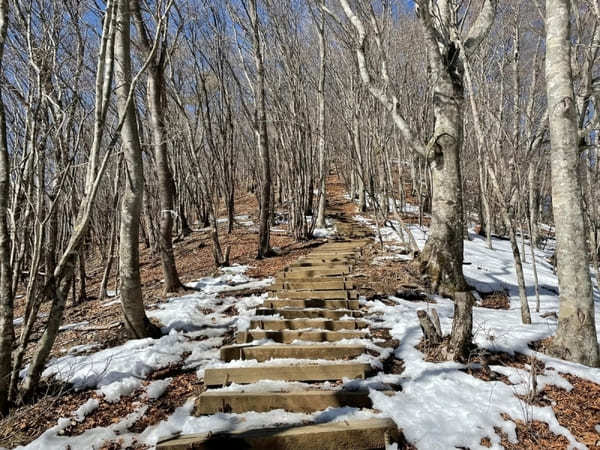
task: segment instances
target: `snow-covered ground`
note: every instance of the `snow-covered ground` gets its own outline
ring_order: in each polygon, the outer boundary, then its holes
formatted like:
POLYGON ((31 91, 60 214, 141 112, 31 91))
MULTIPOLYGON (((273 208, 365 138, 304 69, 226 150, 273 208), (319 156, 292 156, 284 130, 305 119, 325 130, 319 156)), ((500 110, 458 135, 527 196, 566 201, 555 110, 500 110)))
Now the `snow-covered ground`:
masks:
MULTIPOLYGON (((394 356, 405 361, 406 370, 403 374, 402 391, 390 397, 374 390, 371 394, 374 406, 394 419, 410 442, 420 449, 433 449, 463 447, 474 449, 486 448, 479 445, 483 437, 491 438, 492 448, 500 448, 500 437, 495 434, 494 426, 504 430, 512 441, 516 441, 515 424, 500 417, 503 412, 520 421, 538 420, 548 424, 551 431, 568 439, 572 448, 587 448, 576 441, 569 431, 560 426, 551 408, 529 405, 516 396, 531 391, 529 372, 509 367, 491 366, 492 370, 505 375, 515 384, 510 386, 500 382, 485 382, 462 371, 466 366, 456 363, 430 363, 423 360, 424 355, 415 348, 422 336, 416 316, 416 310, 435 307, 439 313, 444 333, 450 333, 453 313, 453 302, 436 296, 437 305, 392 298, 396 305, 389 306, 377 301, 369 311, 380 312, 393 337, 401 342, 394 356)), ((529 250, 524 268, 533 323, 529 325, 521 324, 519 297, 510 242, 494 239, 493 250, 487 249, 486 240, 474 235, 472 241, 465 241, 465 261, 464 272, 468 282, 482 292, 506 290, 510 298, 510 310, 497 310, 475 307, 474 312, 474 337, 478 346, 492 350, 521 353, 534 356, 546 364, 545 372, 538 376, 538 391, 548 383, 571 390, 571 385, 558 373, 569 373, 600 384, 600 370, 549 357, 529 349, 527 343, 551 336, 556 329, 556 319, 543 319, 540 314, 558 310, 559 306, 557 278, 542 252, 536 250, 537 269, 541 291, 541 313, 535 313, 535 296, 533 290, 533 272, 529 250)), ((426 230, 410 226, 418 245, 422 248, 426 239, 426 230)), ((385 227, 380 230, 385 240, 400 241, 392 228, 385 227)), ((600 329, 600 294, 595 290, 597 328, 600 329)), ((358 216, 356 219, 372 225, 368 219, 358 216)))
MULTIPOLYGON (((120 440, 125 447, 134 442, 153 445, 161 438, 180 434, 241 430, 284 424, 316 423, 383 416, 392 417, 410 442, 420 449, 441 449, 461 447, 479 450, 482 437, 490 438, 493 448, 502 448, 493 427, 499 427, 506 432, 511 440, 516 440, 515 425, 501 417, 504 412, 514 419, 546 421, 554 433, 565 436, 574 448, 583 448, 568 431, 559 425, 551 408, 532 406, 517 397, 530 390, 529 374, 524 370, 492 365, 492 370, 508 376, 514 384, 510 386, 500 382, 485 382, 462 371, 466 366, 456 363, 428 363, 415 347, 422 335, 416 316, 416 310, 436 307, 445 333, 450 331, 453 309, 452 301, 438 297, 435 305, 391 297, 392 304, 361 299, 361 304, 369 309, 365 318, 374 327, 387 327, 400 344, 394 351, 395 356, 405 361, 405 371, 400 375, 378 374, 365 380, 345 380, 342 386, 323 383, 321 387, 331 389, 371 389, 371 397, 379 413, 351 408, 337 408, 311 414, 287 413, 279 410, 266 413, 222 414, 200 417, 192 416, 193 398, 174 411, 167 419, 136 434, 127 429, 146 413, 147 406, 141 403, 136 411, 107 427, 91 429, 78 436, 62 437, 62 431, 74 421, 80 422, 99 407, 97 400, 90 400, 25 448, 31 449, 98 448, 109 441, 120 440), (376 390, 400 383, 403 389, 390 397, 376 390)), ((170 300, 149 312, 150 316, 161 321, 165 335, 161 338, 130 341, 121 346, 84 355, 74 351, 51 361, 43 374, 73 383, 77 389, 96 388, 108 402, 128 395, 140 387, 144 378, 157 369, 176 363, 195 369, 201 379, 206 368, 228 365, 257 365, 257 361, 222 363, 218 358, 218 350, 227 331, 248 329, 256 308, 265 298, 259 296, 217 298, 217 294, 234 289, 267 286, 272 280, 251 280, 245 274, 246 266, 233 266, 217 277, 201 279, 193 285, 197 292, 170 300), (237 315, 230 314, 234 305, 237 315)), ((533 324, 521 325, 518 293, 510 248, 508 241, 494 240, 494 250, 488 249, 484 240, 474 236, 473 241, 465 241, 465 274, 469 283, 484 291, 507 290, 511 303, 510 310, 494 310, 475 307, 474 330, 476 343, 483 348, 534 355, 546 363, 546 370, 538 376, 538 389, 550 383, 570 390, 570 384, 558 373, 571 373, 600 384, 600 371, 548 357, 530 350, 527 343, 552 335, 556 326, 556 320, 542 318, 536 311, 533 290, 529 292, 533 324)), ((548 288, 541 291, 541 312, 558 311, 557 280, 542 252, 537 252, 537 265, 540 284, 548 288)), ((223 390, 285 391, 305 390, 309 385, 297 382, 263 381, 249 386, 230 385, 223 390)), ((381 361, 393 350, 380 348, 377 341, 353 339, 338 344, 364 343, 377 352, 378 356, 363 355, 358 359, 380 369, 381 361)), ((159 398, 173 380, 152 381, 145 389, 147 399, 159 398)), ((411 229, 419 246, 425 243, 426 231, 412 225, 411 229)), ((383 240, 400 242, 397 234, 390 228, 382 228, 383 240)), ((529 254, 524 269, 528 286, 532 286, 533 276, 529 254)), ((398 257, 400 246, 393 243, 387 245, 391 257, 398 257)), ((595 317, 600 330, 600 304, 595 317)), ((357 217, 361 221, 369 223, 368 219, 357 217)), ((286 363, 301 363, 299 359, 286 363)))

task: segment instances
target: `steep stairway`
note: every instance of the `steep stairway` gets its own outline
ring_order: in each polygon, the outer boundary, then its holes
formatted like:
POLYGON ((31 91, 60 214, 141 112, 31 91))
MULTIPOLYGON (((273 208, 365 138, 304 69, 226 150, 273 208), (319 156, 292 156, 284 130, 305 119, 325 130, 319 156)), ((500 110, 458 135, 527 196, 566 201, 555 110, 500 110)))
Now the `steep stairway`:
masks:
MULTIPOLYGON (((236 333, 235 344, 222 347, 220 354, 223 365, 205 370, 204 383, 208 389, 197 398, 194 412, 197 416, 224 413, 266 412, 279 409, 290 412, 311 413, 339 407, 372 408, 368 390, 345 390, 341 382, 355 379, 364 379, 373 373, 372 365, 360 359, 369 350, 361 343, 370 338, 368 322, 362 319, 356 286, 352 276, 354 267, 361 257, 363 248, 369 241, 370 231, 359 224, 338 222, 336 226, 338 238, 330 240, 278 273, 268 297, 257 310, 248 330, 236 333), (266 380, 304 383, 302 390, 285 392, 250 388, 255 384, 266 380), (248 386, 233 390, 223 389, 233 384, 248 386), (351 340, 362 340, 357 345, 351 340)), ((398 438, 398 430, 391 419, 369 419, 237 432, 185 436, 161 442, 157 448, 164 450, 223 448, 291 449, 370 449, 383 448, 398 438)))

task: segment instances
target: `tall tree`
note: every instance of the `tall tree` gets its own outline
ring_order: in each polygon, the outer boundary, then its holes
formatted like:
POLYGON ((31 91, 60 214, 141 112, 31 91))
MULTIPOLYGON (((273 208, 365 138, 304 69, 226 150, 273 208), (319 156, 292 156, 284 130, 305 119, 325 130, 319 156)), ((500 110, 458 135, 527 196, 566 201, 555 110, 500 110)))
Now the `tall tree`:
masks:
MULTIPOLYGON (((433 181, 432 218, 429 237, 418 261, 421 271, 429 277, 434 291, 451 295, 469 289, 462 272, 463 256, 463 215, 462 180, 460 157, 463 141, 464 90, 462 65, 459 56, 458 40, 462 32, 454 2, 450 0, 417 0, 417 14, 422 25, 424 44, 427 49, 430 78, 433 84, 434 126, 433 135, 426 146, 421 143, 401 113, 396 95, 389 93, 390 77, 381 26, 372 5, 357 7, 364 11, 362 15, 370 16, 370 23, 380 62, 379 77, 380 84, 373 81, 367 60, 367 30, 360 16, 352 8, 347 0, 338 0, 356 32, 356 55, 360 74, 363 82, 370 92, 392 116, 395 124, 405 140, 418 153, 427 158, 431 168, 433 181)), ((472 321, 461 321, 465 317, 471 317, 472 295, 460 295, 455 297, 456 307, 452 338, 449 344, 449 357, 463 356, 467 352, 470 341, 472 321)), ((464 39, 465 52, 474 52, 487 35, 495 19, 497 0, 486 0, 464 39)), ((384 2, 384 15, 389 4, 384 2)))
MULTIPOLYGON (((10 232, 8 226, 9 183, 10 162, 7 142, 6 123, 3 98, 3 83, 0 83, 0 415, 5 414, 8 408, 8 388, 10 383, 11 363, 11 356, 14 338, 13 317, 12 271, 10 261, 11 246, 10 241, 10 232)), ((8 0, 0 0, 0 72, 3 67, 4 46, 8 27, 8 0)))
POLYGON ((263 45, 261 35, 260 18, 257 5, 258 0, 248 0, 247 12, 250 23, 256 75, 254 86, 255 106, 253 124, 260 161, 262 180, 260 199, 259 237, 258 258, 264 258, 270 254, 270 223, 272 206, 271 201, 271 189, 272 184, 271 175, 271 160, 270 156, 267 123, 265 76, 263 45))
POLYGON ((577 110, 573 84, 571 61, 571 2, 567 0, 546 0, 546 78, 551 146, 552 193, 557 245, 557 268, 560 292, 560 307, 557 331, 552 341, 550 352, 556 356, 591 366, 600 366, 599 349, 595 324, 595 315, 589 264, 589 255, 586 243, 586 234, 581 185, 578 173, 578 165, 585 163, 579 155, 579 143, 577 110))
MULTIPOLYGON (((142 294, 139 264, 139 243, 140 221, 143 200, 144 182, 142 152, 139 136, 135 101, 129 101, 130 90, 132 83, 132 76, 130 46, 130 0, 119 0, 117 11, 117 27, 115 43, 115 67, 116 91, 119 115, 123 121, 121 132, 124 154, 125 170, 124 189, 121 208, 121 219, 119 249, 119 261, 121 301, 126 327, 132 337, 140 338, 160 335, 160 330, 149 321, 145 313, 142 294)), ((133 4, 138 0, 132 0, 133 4)))
MULTIPOLYGON (((174 206, 174 194, 175 186, 168 158, 167 135, 165 125, 166 94, 165 69, 167 50, 167 44, 166 33, 157 42, 159 48, 153 53, 153 41, 150 39, 137 1, 131 1, 131 5, 142 51, 145 59, 154 54, 148 68, 147 88, 146 90, 154 152, 158 178, 158 185, 160 205, 160 215, 158 245, 164 276, 164 292, 176 292, 182 287, 177 270, 173 250, 172 237, 174 206)), ((161 16, 161 11, 156 11, 157 16, 161 16)), ((170 7, 171 1, 166 7, 170 7)))
MULTIPOLYGON (((319 135, 318 139, 319 163, 319 200, 317 216, 316 227, 321 228, 325 228, 325 213, 327 200, 326 195, 327 162, 326 157, 325 120, 325 100, 326 56, 325 11, 321 7, 321 15, 319 18, 315 13, 313 16, 319 36, 319 56, 320 64, 318 86, 318 131, 319 135)), ((319 0, 322 7, 326 6, 326 0, 319 0)))

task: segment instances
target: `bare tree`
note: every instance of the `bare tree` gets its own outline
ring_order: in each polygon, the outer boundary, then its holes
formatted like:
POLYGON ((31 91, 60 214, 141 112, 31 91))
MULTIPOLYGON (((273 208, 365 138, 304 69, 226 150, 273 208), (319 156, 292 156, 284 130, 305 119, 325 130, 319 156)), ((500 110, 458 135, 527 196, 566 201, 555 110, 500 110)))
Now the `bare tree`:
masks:
POLYGON ((269 149, 269 143, 267 127, 267 120, 263 44, 261 37, 260 22, 257 5, 258 0, 249 0, 246 9, 250 25, 250 30, 254 54, 254 60, 256 72, 256 78, 254 88, 255 103, 254 120, 254 130, 256 137, 256 143, 261 161, 262 184, 260 198, 259 238, 258 258, 264 258, 270 254, 270 227, 271 207, 271 163, 269 149))
MULTIPOLYGON (((433 100, 435 121, 433 135, 427 146, 420 143, 399 110, 397 97, 387 91, 390 83, 386 54, 383 44, 381 29, 371 4, 365 14, 369 17, 375 42, 379 51, 381 87, 374 82, 369 71, 366 55, 367 30, 362 20, 346 0, 338 0, 356 32, 356 55, 361 78, 371 93, 391 114, 405 141, 430 162, 433 176, 433 214, 429 238, 419 260, 420 269, 430 278, 434 290, 451 295, 468 289, 462 270, 463 256, 463 215, 462 182, 460 159, 463 137, 463 114, 464 104, 463 70, 460 62, 458 41, 462 28, 454 2, 447 0, 417 2, 417 14, 422 25, 424 42, 428 52, 430 76, 433 81, 433 100)), ((470 342, 472 321, 460 318, 471 317, 472 295, 455 296, 457 314, 449 347, 449 357, 465 356, 470 342)), ((495 18, 497 0, 486 0, 464 40, 465 52, 474 52, 487 35, 495 18)))
MULTIPOLYGON (((0 82, 0 416, 8 412, 8 390, 10 382, 11 364, 11 356, 14 338, 13 315, 12 269, 10 262, 11 247, 10 242, 10 233, 7 221, 8 216, 9 193, 10 179, 9 181, 10 164, 6 131, 6 122, 3 98, 3 84, 0 82)), ((3 67, 4 46, 8 27, 8 0, 0 0, 0 68, 3 67)))
POLYGON ((326 53, 325 12, 322 8, 327 5, 325 0, 319 0, 322 7, 320 18, 313 14, 313 18, 317 27, 319 38, 319 55, 320 63, 318 87, 318 109, 319 157, 319 198, 316 227, 321 228, 325 228, 325 213, 327 201, 326 182, 327 173, 325 123, 325 91, 326 63, 327 57, 326 53))
POLYGON ((119 114, 123 121, 121 136, 123 144, 125 168, 124 190, 122 199, 119 250, 119 260, 121 301, 126 327, 131 335, 136 338, 160 336, 160 330, 148 320, 144 308, 139 267, 139 241, 140 221, 143 198, 144 182, 142 152, 139 137, 135 102, 128 99, 132 83, 132 76, 130 46, 130 0, 118 0, 117 17, 117 29, 115 41, 115 77, 117 85, 116 93, 118 101, 119 114))
MULTIPOLYGON (((166 33, 162 33, 159 42, 159 46, 154 55, 148 69, 147 90, 147 100, 150 118, 154 152, 158 177, 158 184, 160 204, 160 221, 158 237, 158 247, 162 263, 164 278, 164 289, 166 293, 178 291, 182 286, 178 276, 173 250, 172 239, 174 208, 174 191, 175 187, 168 159, 167 136, 165 126, 166 93, 165 74, 165 68, 167 52, 167 42, 166 33)), ((153 51, 153 43, 146 28, 138 2, 132 0, 131 5, 134 20, 138 33, 141 46, 145 60, 153 51)), ((162 13, 159 8, 156 14, 159 18, 162 13)), ((167 9, 171 6, 167 4, 167 9)))
POLYGON ((560 294, 560 310, 557 330, 550 349, 555 356, 591 366, 600 366, 600 359, 595 322, 594 302, 589 267, 589 254, 586 245, 586 235, 582 196, 578 167, 581 162, 579 155, 579 131, 571 62, 571 3, 567 0, 546 0, 546 77, 551 145, 552 189, 557 245, 557 259, 560 294))

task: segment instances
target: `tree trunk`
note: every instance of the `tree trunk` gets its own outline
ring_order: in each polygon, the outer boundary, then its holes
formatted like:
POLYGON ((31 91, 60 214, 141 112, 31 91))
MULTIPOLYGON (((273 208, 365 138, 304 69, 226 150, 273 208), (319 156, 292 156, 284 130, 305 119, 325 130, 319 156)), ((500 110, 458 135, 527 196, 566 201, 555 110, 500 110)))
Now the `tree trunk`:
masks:
MULTIPOLYGON (((106 297, 108 284, 113 263, 115 258, 114 253, 117 235, 118 223, 118 215, 117 210, 120 194, 119 189, 122 164, 122 158, 119 157, 116 165, 113 183, 113 194, 111 206, 115 212, 115 214, 111 221, 111 231, 109 244, 105 259, 105 267, 99 290, 99 299, 102 300, 106 297)), ((115 285, 115 296, 116 294, 116 287, 115 285)))
POLYGON ((114 259, 114 250, 116 238, 116 233, 117 221, 115 217, 112 222, 111 230, 111 234, 107 251, 105 261, 105 266, 98 295, 99 300, 103 300, 107 295, 107 289, 111 271, 114 259))
MULTIPOLYGON (((319 35, 320 72, 319 74, 318 97, 318 101, 319 121, 318 125, 319 135, 318 141, 319 153, 319 171, 320 175, 319 196, 319 201, 316 225, 317 228, 325 228, 326 192, 326 184, 327 170, 325 150, 325 99, 324 95, 325 85, 326 59, 325 21, 325 12, 321 10, 321 19, 317 26, 319 35)), ((324 6, 325 2, 321 0, 321 5, 324 6)))
POLYGON ((434 157, 431 165, 433 182, 432 215, 430 234, 424 249, 417 261, 422 273, 427 275, 435 292, 451 295, 456 291, 464 291, 468 287, 462 273, 463 253, 463 235, 462 180, 459 156, 462 147, 463 111, 463 95, 462 80, 452 79, 450 74, 451 69, 447 67, 447 73, 438 74, 434 94, 434 112, 436 120, 434 136, 438 136, 434 144, 434 157))
POLYGON ((257 257, 260 259, 269 255, 270 251, 270 227, 271 205, 271 175, 269 147, 267 128, 265 80, 263 55, 259 21, 260 21, 257 8, 257 0, 250 0, 250 17, 252 24, 254 55, 254 59, 256 70, 256 79, 255 90, 256 94, 255 103, 255 133, 258 151, 261 163, 262 181, 260 199, 259 240, 258 253, 257 257))
POLYGON ((173 250, 172 240, 174 197, 174 183, 167 156, 167 138, 164 125, 164 80, 161 66, 155 66, 150 68, 147 86, 147 94, 152 126, 154 153, 157 167, 160 205, 160 219, 158 244, 165 282, 164 289, 166 293, 178 291, 182 286, 178 276, 173 250))
POLYGON ((81 246, 78 252, 78 272, 79 290, 79 294, 76 298, 76 303, 79 304, 87 300, 86 285, 86 278, 85 257, 85 253, 84 246, 81 246))
MULTIPOLYGON (((7 221, 8 215, 9 193, 10 180, 9 176, 10 170, 10 164, 6 131, 6 122, 2 92, 3 85, 0 83, 0 416, 8 413, 8 393, 10 381, 12 351, 14 339, 12 276, 12 271, 10 263, 11 246, 10 241, 10 232, 7 221)), ((7 34, 8 20, 8 0, 0 0, 0 67, 2 63, 5 39, 7 34)))
POLYGON ((454 360, 464 358, 469 355, 472 338, 472 310, 474 302, 474 298, 470 291, 465 292, 456 292, 454 296, 454 315, 450 343, 449 341, 447 352, 448 359, 454 360))
MULTIPOLYGON (((178 291, 182 286, 177 273, 172 244, 173 224, 174 194, 175 186, 168 159, 167 136, 165 129, 165 85, 164 72, 166 44, 163 39, 160 51, 155 54, 149 68, 147 84, 147 98, 152 134, 154 153, 157 169, 160 207, 159 217, 158 248, 161 260, 165 282, 164 287, 165 293, 178 291)), ((139 2, 133 0, 131 4, 137 29, 146 58, 150 57, 152 49, 151 43, 148 38, 139 6, 139 2)))
POLYGON ((515 265, 515 269, 518 285, 520 301, 522 324, 531 324, 530 308, 529 308, 524 275, 522 263, 521 254, 519 250, 517 238, 514 224, 511 219, 508 212, 503 208, 502 214, 506 226, 508 230, 513 258, 515 265))
POLYGON ((560 294, 560 308, 557 330, 549 350, 554 356, 591 366, 600 365, 588 252, 586 246, 584 219, 580 181, 578 177, 579 150, 578 125, 572 75, 570 29, 571 17, 569 0, 546 0, 546 28, 547 32, 546 55, 546 77, 551 145, 552 192, 557 244, 557 259, 560 294))
POLYGON ((121 211, 120 240, 119 244, 120 264, 121 301, 126 327, 130 335, 134 338, 155 337, 160 335, 160 330, 149 321, 145 313, 142 295, 139 265, 139 231, 144 189, 143 166, 142 154, 138 132, 135 102, 127 102, 130 88, 132 83, 130 45, 130 12, 128 0, 118 0, 117 30, 115 48, 115 72, 117 84, 116 90, 119 114, 124 120, 121 136, 123 144, 125 168, 126 173, 121 211))

